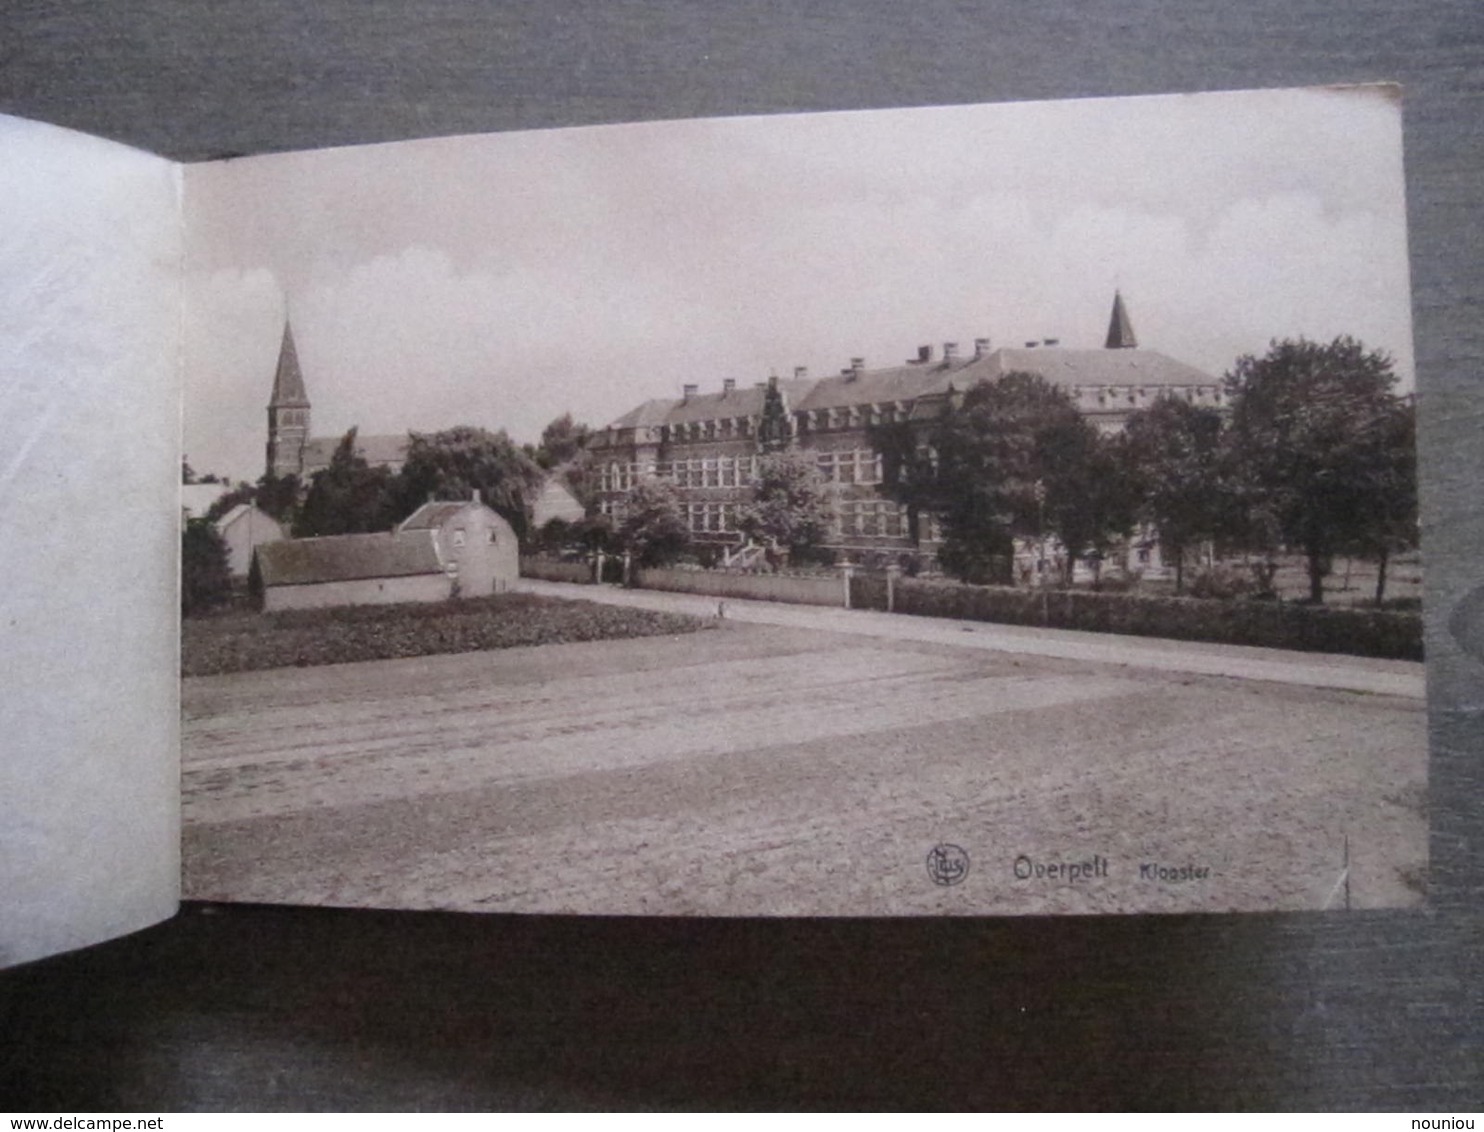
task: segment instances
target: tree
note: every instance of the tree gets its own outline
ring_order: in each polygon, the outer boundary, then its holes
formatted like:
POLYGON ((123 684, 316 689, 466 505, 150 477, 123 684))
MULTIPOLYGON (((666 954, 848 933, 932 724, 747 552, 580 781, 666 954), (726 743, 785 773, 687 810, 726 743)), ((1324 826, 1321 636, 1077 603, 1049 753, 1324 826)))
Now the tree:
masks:
POLYGON ((298 476, 293 474, 277 476, 269 472, 259 479, 254 495, 255 505, 265 513, 287 527, 292 528, 295 524, 302 486, 298 476))
POLYGON ((796 450, 781 450, 765 454, 758 459, 758 473, 752 484, 752 500, 739 509, 737 527, 748 537, 787 548, 793 558, 806 557, 827 538, 834 518, 833 500, 828 485, 824 482, 813 456, 796 450))
POLYGON ((1409 400, 1399 399, 1382 421, 1380 428, 1381 458, 1370 468, 1371 520, 1358 534, 1355 547, 1360 555, 1375 561, 1378 568, 1375 602, 1379 607, 1384 601, 1388 566, 1393 553, 1416 548, 1418 541, 1418 512, 1415 405, 1409 400))
POLYGON ((413 434, 397 485, 403 516, 430 499, 469 500, 477 489, 483 501, 509 521, 521 539, 527 535, 529 502, 533 501, 543 479, 542 469, 503 430, 492 432, 467 425, 431 434, 413 434))
POLYGON ((947 410, 931 433, 930 484, 916 489, 940 514, 945 536, 939 559, 948 571, 967 581, 1007 581, 1016 539, 1041 542, 1054 534, 1067 550, 1069 574, 1075 558, 1090 549, 1101 549, 1112 536, 1126 532, 1130 508, 1122 480, 1096 431, 1082 416, 1067 393, 1038 375, 1012 372, 995 382, 976 385, 947 410))
POLYGON ((1347 546, 1373 543, 1383 522, 1378 504, 1382 475, 1394 443, 1398 398, 1391 392, 1396 380, 1389 357, 1346 336, 1325 345, 1302 339, 1273 342, 1266 356, 1241 356, 1224 380, 1233 404, 1227 446, 1244 510, 1269 521, 1284 544, 1300 549, 1307 559, 1311 602, 1323 602, 1323 580, 1334 554, 1347 546))
POLYGON ((543 469, 552 469, 568 463, 584 450, 592 435, 592 429, 587 425, 575 422, 569 411, 549 423, 543 430, 535 456, 536 461, 543 469))
POLYGON ((351 428, 340 441, 327 468, 315 474, 293 526, 294 537, 315 537, 389 530, 400 517, 395 476, 385 467, 372 467, 355 451, 357 429, 351 428))
POLYGON ((1156 528, 1165 557, 1175 565, 1176 593, 1183 592, 1185 551, 1201 541, 1216 538, 1230 530, 1230 501, 1222 459, 1222 416, 1216 409, 1196 406, 1173 396, 1161 396, 1148 408, 1136 411, 1128 419, 1119 446, 1139 502, 1138 518, 1156 528))
MULTIPOLYGON (((617 543, 632 555, 639 566, 662 566, 677 559, 689 545, 690 533, 682 513, 678 490, 670 481, 655 479, 642 479, 627 491, 623 502, 624 514, 616 532, 617 543)), ((589 536, 596 538, 601 537, 601 528, 594 524, 589 529, 589 536)))
POLYGON ((230 600, 232 591, 229 552, 225 542, 213 524, 203 519, 188 521, 182 534, 181 559, 181 593, 182 613, 186 616, 195 616, 227 604, 230 600))

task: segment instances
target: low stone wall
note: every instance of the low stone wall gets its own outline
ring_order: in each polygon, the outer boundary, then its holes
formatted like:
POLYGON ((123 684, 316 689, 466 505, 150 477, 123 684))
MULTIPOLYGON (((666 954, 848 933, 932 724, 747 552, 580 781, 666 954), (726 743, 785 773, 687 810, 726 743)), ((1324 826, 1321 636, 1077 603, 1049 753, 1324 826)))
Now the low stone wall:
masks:
POLYGON ((775 601, 796 604, 839 606, 845 605, 844 581, 838 576, 807 576, 784 574, 758 574, 712 570, 691 570, 648 568, 637 571, 637 585, 642 588, 664 591, 703 594, 712 596, 775 601))
POLYGON ((585 562, 567 562, 539 556, 520 556, 520 576, 553 582, 590 583, 592 579, 592 566, 585 562))

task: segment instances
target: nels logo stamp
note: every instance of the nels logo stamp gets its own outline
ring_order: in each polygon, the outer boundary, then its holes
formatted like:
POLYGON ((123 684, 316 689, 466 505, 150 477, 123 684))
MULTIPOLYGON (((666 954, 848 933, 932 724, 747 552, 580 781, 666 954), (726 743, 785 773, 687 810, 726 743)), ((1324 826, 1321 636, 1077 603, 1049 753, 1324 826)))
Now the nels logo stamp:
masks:
POLYGON ((942 886, 952 886, 961 883, 967 876, 969 869, 969 857, 965 850, 954 844, 942 843, 935 846, 928 854, 926 864, 929 877, 936 884, 942 886))

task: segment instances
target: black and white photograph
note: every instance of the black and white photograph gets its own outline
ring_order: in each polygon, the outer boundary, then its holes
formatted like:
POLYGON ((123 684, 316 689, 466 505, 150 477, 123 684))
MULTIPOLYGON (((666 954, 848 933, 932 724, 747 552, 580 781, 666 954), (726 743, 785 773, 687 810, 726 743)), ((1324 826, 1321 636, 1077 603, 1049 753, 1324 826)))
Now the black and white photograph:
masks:
POLYGON ((181 527, 182 889, 187 900, 479 912, 676 916, 955 916, 1376 909, 1424 904, 1429 838, 1413 353, 1399 89, 1375 85, 638 123, 437 139, 212 161, 184 166, 181 527))

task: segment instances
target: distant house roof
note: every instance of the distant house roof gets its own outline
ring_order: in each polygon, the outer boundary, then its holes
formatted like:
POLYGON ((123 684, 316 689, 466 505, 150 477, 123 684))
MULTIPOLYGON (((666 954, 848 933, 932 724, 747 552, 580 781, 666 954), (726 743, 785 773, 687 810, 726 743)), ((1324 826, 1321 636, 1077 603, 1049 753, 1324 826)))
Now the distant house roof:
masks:
POLYGON ((264 543, 257 548, 259 567, 264 586, 309 584, 444 573, 444 569, 431 530, 394 532, 323 537, 264 543))
POLYGON ((569 522, 574 522, 584 518, 585 510, 565 482, 560 471, 554 471, 546 477, 531 506, 533 527, 539 528, 553 519, 562 519, 569 522))
MULTIPOLYGON (((405 461, 410 442, 408 434, 392 435, 373 435, 363 436, 358 434, 356 440, 356 453, 372 466, 399 465, 405 461)), ((335 451, 344 437, 318 437, 309 439, 304 443, 302 461, 306 474, 328 467, 335 451)))
POLYGON ((214 504, 223 496, 232 490, 231 485, 219 483, 182 484, 180 491, 180 505, 188 519, 203 518, 214 504))

